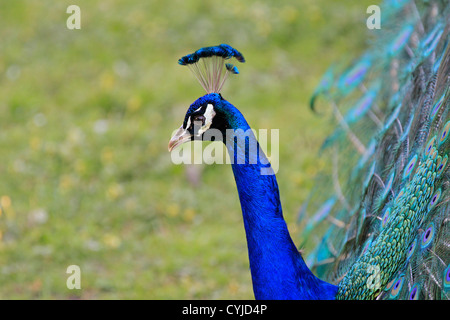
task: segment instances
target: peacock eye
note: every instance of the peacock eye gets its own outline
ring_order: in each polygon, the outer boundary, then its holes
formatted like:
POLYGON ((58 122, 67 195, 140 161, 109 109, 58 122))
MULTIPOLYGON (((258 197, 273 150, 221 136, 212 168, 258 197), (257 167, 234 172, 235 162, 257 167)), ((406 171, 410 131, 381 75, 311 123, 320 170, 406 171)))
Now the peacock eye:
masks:
POLYGON ((201 122, 203 126, 205 122, 205 117, 202 115, 195 115, 197 116, 193 116, 192 120, 194 121, 192 122, 201 122))

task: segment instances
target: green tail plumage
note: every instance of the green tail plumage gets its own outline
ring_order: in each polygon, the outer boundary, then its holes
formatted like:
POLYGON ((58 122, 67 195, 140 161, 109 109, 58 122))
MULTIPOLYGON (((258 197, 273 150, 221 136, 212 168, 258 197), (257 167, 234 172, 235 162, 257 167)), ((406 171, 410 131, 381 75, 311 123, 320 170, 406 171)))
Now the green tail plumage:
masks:
POLYGON ((338 299, 450 299, 450 160, 450 68, 450 6, 448 1, 386 1, 380 6, 383 17, 379 39, 353 65, 339 75, 335 66, 327 72, 311 99, 311 108, 315 109, 318 102, 325 100, 331 107, 338 127, 323 144, 322 153, 330 156, 330 172, 317 177, 317 188, 303 208, 314 216, 306 225, 306 234, 313 235, 325 231, 323 237, 316 238, 316 248, 307 258, 307 263, 321 279, 339 285, 338 299))

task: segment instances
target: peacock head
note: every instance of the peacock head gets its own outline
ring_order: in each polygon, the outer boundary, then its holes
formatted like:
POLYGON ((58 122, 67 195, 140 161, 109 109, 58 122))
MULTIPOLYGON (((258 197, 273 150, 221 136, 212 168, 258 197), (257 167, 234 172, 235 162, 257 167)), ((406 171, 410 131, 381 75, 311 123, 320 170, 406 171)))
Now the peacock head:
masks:
POLYGON ((240 62, 245 62, 243 55, 237 50, 226 44, 220 44, 222 45, 202 48, 193 53, 180 58, 178 64, 188 66, 207 93, 191 104, 185 116, 183 123, 170 140, 168 147, 169 151, 186 142, 194 140, 215 141, 218 135, 210 133, 213 129, 220 133, 224 133, 228 126, 227 117, 231 109, 236 109, 224 99, 220 93, 225 81, 230 74, 239 74, 237 67, 230 63, 224 63, 229 59, 234 58, 240 62))
POLYGON ((226 102, 219 93, 210 93, 199 98, 190 106, 180 127, 172 137, 168 147, 169 151, 186 142, 196 140, 213 141, 217 135, 205 134, 209 131, 216 129, 222 132, 226 129, 223 114, 223 108, 226 102))

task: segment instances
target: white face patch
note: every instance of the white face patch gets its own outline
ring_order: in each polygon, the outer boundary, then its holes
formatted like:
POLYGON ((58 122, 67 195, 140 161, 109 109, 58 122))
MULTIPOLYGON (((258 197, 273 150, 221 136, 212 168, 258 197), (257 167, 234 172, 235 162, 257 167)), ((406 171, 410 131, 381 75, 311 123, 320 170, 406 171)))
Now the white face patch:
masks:
POLYGON ((184 128, 188 129, 189 128, 191 124, 191 121, 190 116, 187 120, 186 127, 184 128))
POLYGON ((209 129, 212 123, 213 118, 216 114, 215 112, 212 104, 208 104, 206 109, 203 115, 204 115, 205 119, 205 123, 203 127, 199 129, 198 134, 199 136, 209 129))

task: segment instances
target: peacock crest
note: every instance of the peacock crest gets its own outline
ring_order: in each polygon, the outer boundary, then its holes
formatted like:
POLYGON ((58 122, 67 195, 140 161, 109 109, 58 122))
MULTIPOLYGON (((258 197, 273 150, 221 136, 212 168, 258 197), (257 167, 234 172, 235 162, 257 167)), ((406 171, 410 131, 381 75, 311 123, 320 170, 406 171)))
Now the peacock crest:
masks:
POLYGON ((232 47, 226 44, 221 44, 217 46, 205 47, 198 50, 179 59, 178 62, 181 65, 187 65, 193 73, 207 94, 212 93, 220 93, 221 90, 226 80, 230 74, 239 74, 238 68, 233 64, 228 62, 231 58, 235 58, 239 62, 244 63, 245 59, 241 53, 232 47))

